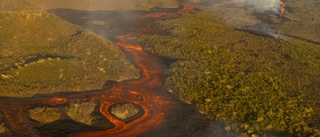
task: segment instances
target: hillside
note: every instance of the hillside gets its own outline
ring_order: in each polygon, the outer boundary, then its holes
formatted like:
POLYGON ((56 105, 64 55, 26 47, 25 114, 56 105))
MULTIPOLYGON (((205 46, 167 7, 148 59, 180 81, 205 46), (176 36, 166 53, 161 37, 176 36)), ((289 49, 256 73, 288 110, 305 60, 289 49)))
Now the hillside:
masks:
POLYGON ((159 7, 160 8, 177 8, 178 4, 176 0, 67 0, 69 1, 61 0, 27 0, 31 3, 42 9, 48 10, 49 9, 56 9, 58 8, 69 9, 87 11, 105 10, 106 11, 117 11, 136 10, 149 10, 153 8, 159 7))
POLYGON ((86 30, 78 26, 73 25, 63 20, 56 16, 37 9, 30 4, 21 0, 11 1, 1 0, 0 5, 2 6, 0 14, 0 96, 21 97, 30 97, 36 94, 46 94, 64 91, 84 91, 102 88, 106 81, 120 81, 136 78, 140 77, 139 70, 127 60, 125 54, 115 45, 109 41, 86 30))

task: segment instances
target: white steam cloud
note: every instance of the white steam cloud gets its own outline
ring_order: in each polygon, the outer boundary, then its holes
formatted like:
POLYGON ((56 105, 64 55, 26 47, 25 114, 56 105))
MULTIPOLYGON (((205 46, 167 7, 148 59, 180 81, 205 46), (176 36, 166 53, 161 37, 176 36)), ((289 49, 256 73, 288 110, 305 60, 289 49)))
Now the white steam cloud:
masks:
POLYGON ((269 36, 271 37, 284 39, 284 37, 276 31, 271 28, 269 23, 271 23, 275 20, 281 20, 282 15, 284 11, 284 4, 279 0, 207 0, 207 2, 213 3, 212 5, 214 10, 221 16, 225 22, 233 26, 237 29, 247 31, 255 34, 269 36))
POLYGON ((245 4, 248 6, 250 6, 256 9, 263 10, 272 10, 278 12, 281 10, 280 0, 245 0, 245 4))

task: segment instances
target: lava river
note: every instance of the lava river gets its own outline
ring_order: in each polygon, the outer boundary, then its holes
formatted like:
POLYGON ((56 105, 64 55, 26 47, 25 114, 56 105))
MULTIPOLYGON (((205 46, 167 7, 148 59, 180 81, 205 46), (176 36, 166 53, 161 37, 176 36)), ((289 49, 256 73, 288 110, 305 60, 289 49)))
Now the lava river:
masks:
MULTIPOLYGON (((0 98, 0 109, 4 114, 5 120, 8 124, 9 132, 9 136, 28 136, 36 135, 38 132, 34 127, 26 122, 22 114, 26 110, 38 106, 49 106, 53 107, 59 105, 63 105, 75 100, 96 100, 100 102, 100 107, 99 111, 116 126, 112 129, 84 132, 80 132, 68 134, 68 136, 82 137, 91 136, 89 137, 110 136, 125 137, 138 136, 143 133, 157 129, 158 126, 166 123, 168 118, 168 112, 177 109, 177 107, 182 107, 173 102, 180 102, 162 87, 162 84, 165 74, 164 70, 165 66, 160 62, 162 62, 161 58, 157 57, 142 50, 142 47, 137 43, 128 39, 128 36, 142 35, 153 31, 149 25, 144 26, 137 26, 134 33, 129 33, 125 35, 116 36, 118 42, 115 43, 123 48, 127 53, 131 55, 133 62, 141 69, 142 73, 141 78, 135 80, 125 81, 114 84, 112 88, 107 90, 92 92, 87 92, 56 95, 24 99, 20 98, 0 98), (125 102, 130 102, 140 106, 144 112, 140 117, 126 123, 113 116, 108 109, 112 105, 125 102)), ((195 8, 187 5, 184 5, 173 13, 162 12, 146 14, 138 17, 144 19, 169 17, 174 15, 187 13, 195 8)))

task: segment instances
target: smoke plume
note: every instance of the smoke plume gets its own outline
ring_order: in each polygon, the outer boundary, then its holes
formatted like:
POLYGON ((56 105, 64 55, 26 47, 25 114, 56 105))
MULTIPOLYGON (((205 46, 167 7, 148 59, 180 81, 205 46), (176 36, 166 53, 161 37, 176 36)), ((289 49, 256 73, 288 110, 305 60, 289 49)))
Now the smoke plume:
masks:
POLYGON ((245 5, 253 8, 257 10, 263 10, 261 11, 271 10, 277 13, 280 13, 278 12, 282 10, 281 9, 280 0, 245 0, 245 5))
POLYGON ((284 9, 285 5, 282 1, 278 0, 207 0, 206 3, 210 3, 216 13, 221 16, 225 22, 231 25, 236 29, 246 31, 255 34, 266 36, 283 39, 284 37, 275 30, 270 27, 274 21, 280 21, 284 13, 284 9))

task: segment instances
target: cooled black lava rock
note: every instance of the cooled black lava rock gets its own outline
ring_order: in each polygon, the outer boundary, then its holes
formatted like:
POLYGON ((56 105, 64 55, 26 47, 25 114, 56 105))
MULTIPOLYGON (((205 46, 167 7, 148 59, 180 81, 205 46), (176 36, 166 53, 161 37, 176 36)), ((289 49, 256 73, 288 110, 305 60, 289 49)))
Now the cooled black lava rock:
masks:
POLYGON ((82 132, 100 130, 105 130, 105 128, 96 127, 94 126, 90 126, 86 124, 77 122, 70 119, 66 120, 60 120, 53 122, 49 124, 46 124, 40 127, 36 127, 36 128, 39 132, 39 135, 42 137, 66 137, 68 134, 78 132, 82 132))

